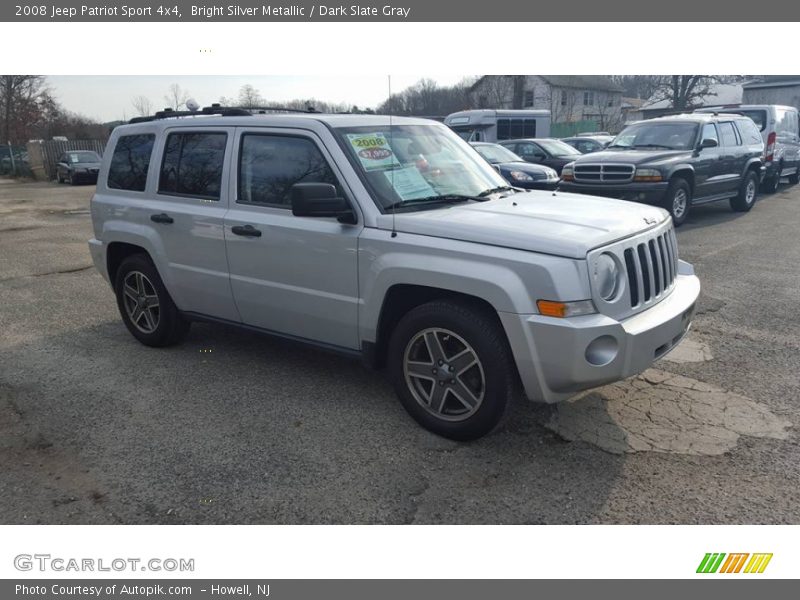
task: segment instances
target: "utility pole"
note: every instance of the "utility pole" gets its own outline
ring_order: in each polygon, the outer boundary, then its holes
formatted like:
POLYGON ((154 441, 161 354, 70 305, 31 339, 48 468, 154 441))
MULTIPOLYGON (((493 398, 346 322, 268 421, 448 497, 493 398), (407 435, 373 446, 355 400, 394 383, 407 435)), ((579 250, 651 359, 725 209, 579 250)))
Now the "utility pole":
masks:
POLYGON ((15 163, 14 155, 10 140, 7 141, 11 164, 11 170, 13 175, 16 176, 17 174, 15 163))

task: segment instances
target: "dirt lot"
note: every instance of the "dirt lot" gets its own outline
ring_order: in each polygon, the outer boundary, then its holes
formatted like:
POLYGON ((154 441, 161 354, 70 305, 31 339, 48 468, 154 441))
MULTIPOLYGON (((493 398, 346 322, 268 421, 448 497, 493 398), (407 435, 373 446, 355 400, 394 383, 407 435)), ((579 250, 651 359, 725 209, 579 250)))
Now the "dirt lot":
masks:
POLYGON ((800 319, 797 299, 800 295, 800 185, 762 198, 750 214, 733 214, 725 203, 697 209, 678 235, 682 257, 693 262, 704 286, 697 317, 687 342, 641 377, 608 386, 551 410, 518 402, 504 429, 474 444, 460 444, 438 438, 417 427, 405 414, 383 376, 346 359, 220 326, 195 324, 185 344, 161 351, 136 343, 121 324, 111 290, 92 266, 85 242, 92 235, 87 203, 94 188, 0 182, 0 523, 800 523, 800 319))

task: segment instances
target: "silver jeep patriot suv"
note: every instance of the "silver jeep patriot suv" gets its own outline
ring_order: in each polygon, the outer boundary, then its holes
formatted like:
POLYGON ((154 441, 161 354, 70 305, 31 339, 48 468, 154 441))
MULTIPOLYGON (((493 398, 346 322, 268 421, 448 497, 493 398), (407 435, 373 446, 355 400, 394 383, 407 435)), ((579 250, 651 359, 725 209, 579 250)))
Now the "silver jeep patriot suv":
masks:
POLYGON ((97 268, 113 287, 122 319, 133 336, 150 347, 178 343, 195 319, 227 323, 359 356, 375 367, 386 366, 404 407, 424 428, 458 441, 478 438, 497 426, 519 382, 530 400, 554 403, 585 389, 637 374, 677 345, 689 328, 700 286, 690 264, 680 261, 671 219, 663 209, 630 202, 555 192, 526 192, 512 188, 466 143, 442 124, 421 119, 339 114, 260 114, 214 106, 194 112, 163 112, 114 129, 103 159, 96 193, 91 202, 94 236, 88 243, 97 268))

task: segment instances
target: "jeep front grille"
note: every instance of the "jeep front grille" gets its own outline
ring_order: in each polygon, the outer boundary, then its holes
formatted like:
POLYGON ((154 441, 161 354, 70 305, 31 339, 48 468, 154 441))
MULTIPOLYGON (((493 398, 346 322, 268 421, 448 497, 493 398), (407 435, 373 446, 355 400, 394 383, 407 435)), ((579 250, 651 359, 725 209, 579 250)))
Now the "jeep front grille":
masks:
POLYGON ((578 182, 591 183, 626 183, 632 181, 635 171, 635 166, 626 164, 604 164, 575 164, 573 167, 574 180, 578 182))
POLYGON ((631 308, 637 308, 643 305, 654 303, 671 290, 677 276, 678 264, 677 242, 675 236, 674 229, 670 227, 665 231, 645 240, 637 238, 633 245, 624 249, 624 257, 630 293, 630 302, 631 308))

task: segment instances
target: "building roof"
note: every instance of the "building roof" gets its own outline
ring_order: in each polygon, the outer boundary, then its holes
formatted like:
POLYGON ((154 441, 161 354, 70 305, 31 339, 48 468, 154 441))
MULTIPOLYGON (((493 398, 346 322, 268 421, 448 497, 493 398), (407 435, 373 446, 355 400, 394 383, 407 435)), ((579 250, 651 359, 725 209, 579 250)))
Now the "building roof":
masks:
MULTIPOLYGON (((624 89, 615 83, 610 77, 597 75, 538 75, 551 86, 568 88, 621 93, 624 89)), ((470 91, 474 91, 487 77, 514 77, 510 75, 483 75, 470 87, 470 91)))
POLYGON ((628 97, 622 97, 621 102, 621 106, 624 108, 630 108, 637 109, 643 106, 646 101, 645 99, 628 97))
MULTIPOLYGON (((742 84, 712 84, 709 88, 709 92, 693 104, 692 108, 698 108, 706 106, 714 106, 726 104, 738 104, 742 102, 743 88, 742 84)), ((652 98, 641 106, 641 111, 664 110, 672 108, 670 100, 666 99, 657 99, 652 98)))
POLYGON ((767 76, 761 77, 756 80, 750 81, 743 85, 743 89, 757 89, 779 87, 785 87, 800 86, 800 75, 782 75, 778 76, 767 76))
POLYGON ((540 75, 541 78, 548 82, 551 86, 560 87, 617 92, 621 93, 623 90, 622 86, 618 85, 609 76, 595 75, 540 75))

